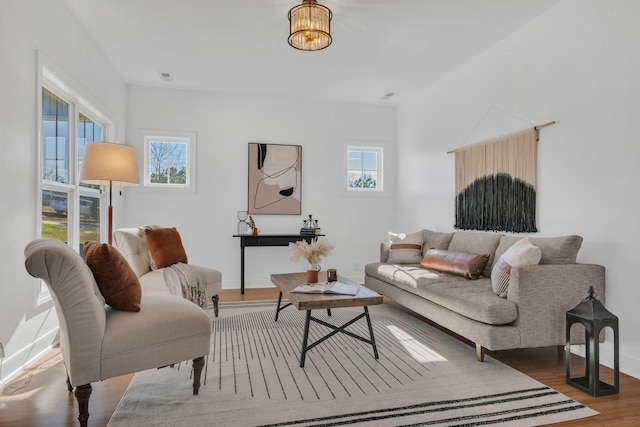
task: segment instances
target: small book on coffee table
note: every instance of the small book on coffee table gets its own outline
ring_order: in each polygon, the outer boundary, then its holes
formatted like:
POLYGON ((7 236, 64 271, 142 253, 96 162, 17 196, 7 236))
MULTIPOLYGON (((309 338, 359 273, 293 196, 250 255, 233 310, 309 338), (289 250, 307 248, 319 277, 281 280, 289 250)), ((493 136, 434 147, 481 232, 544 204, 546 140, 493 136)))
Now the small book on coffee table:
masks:
POLYGON ((356 284, 349 284, 338 281, 330 282, 306 283, 302 284, 293 289, 291 292, 296 293, 321 294, 357 295, 360 286, 356 284))

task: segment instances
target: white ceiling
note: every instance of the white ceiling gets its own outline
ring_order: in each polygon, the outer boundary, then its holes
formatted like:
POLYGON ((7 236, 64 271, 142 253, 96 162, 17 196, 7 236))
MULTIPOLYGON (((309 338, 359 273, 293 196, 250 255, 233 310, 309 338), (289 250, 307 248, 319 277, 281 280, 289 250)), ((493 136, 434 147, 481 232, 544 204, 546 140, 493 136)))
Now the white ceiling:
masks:
POLYGON ((395 106, 418 88, 426 87, 546 11, 562 0, 319 0, 333 11, 332 29, 333 43, 325 50, 313 52, 300 51, 288 46, 288 10, 302 0, 61 0, 83 25, 128 84, 241 94, 308 98, 395 106), (161 79, 160 72, 172 72, 173 82, 166 82, 161 79), (381 100, 388 91, 396 94, 389 99, 381 100))

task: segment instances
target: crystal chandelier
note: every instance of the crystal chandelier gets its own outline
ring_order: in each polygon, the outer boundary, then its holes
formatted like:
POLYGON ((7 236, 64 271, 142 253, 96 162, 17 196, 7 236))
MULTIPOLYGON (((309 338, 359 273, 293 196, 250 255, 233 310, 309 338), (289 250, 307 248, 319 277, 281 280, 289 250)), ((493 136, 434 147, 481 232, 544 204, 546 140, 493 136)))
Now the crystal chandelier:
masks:
POLYGON ((332 18, 332 13, 330 9, 322 5, 318 4, 316 0, 303 0, 301 5, 296 6, 291 9, 288 14, 288 18, 290 22, 290 34, 288 38, 288 43, 294 48, 307 51, 312 51, 324 49, 330 45, 332 41, 330 30, 330 22, 332 18))

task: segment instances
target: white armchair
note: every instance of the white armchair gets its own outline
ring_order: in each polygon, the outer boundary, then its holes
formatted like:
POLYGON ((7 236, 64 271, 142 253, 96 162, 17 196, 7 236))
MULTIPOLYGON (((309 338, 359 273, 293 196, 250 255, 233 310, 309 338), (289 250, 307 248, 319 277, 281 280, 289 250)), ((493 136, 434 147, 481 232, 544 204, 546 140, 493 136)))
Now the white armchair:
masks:
MULTIPOLYGON (((150 251, 145 238, 145 228, 158 226, 140 226, 138 227, 122 228, 114 231, 113 240, 113 244, 124 257, 137 275, 141 284, 143 295, 162 294, 171 294, 165 279, 165 272, 163 268, 155 270, 152 267, 150 251)), ((222 274, 214 268, 195 266, 198 270, 203 272, 206 283, 207 295, 211 300, 213 304, 215 316, 217 317, 219 312, 218 308, 219 294, 222 288, 222 274)), ((187 266, 193 266, 191 263, 187 266)))
POLYGON ((34 277, 43 279, 49 288, 54 301, 60 325, 60 346, 68 375, 67 382, 70 393, 75 386, 75 395, 78 402, 80 426, 86 426, 89 416, 88 408, 92 382, 149 369, 171 365, 186 360, 193 359, 193 394, 198 394, 204 361, 210 350, 211 321, 207 313, 188 300, 168 295, 142 295, 140 312, 133 312, 114 310, 107 306, 90 269, 82 257, 66 244, 54 240, 40 239, 29 243, 25 249, 26 269, 34 277))

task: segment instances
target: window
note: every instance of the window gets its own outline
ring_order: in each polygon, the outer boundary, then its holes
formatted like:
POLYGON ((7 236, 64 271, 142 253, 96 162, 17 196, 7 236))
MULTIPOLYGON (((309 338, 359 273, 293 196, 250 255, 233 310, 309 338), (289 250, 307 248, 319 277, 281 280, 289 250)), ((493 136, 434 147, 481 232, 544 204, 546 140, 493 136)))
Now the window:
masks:
MULTIPOLYGON (((37 116, 37 138, 38 164, 36 170, 38 186, 36 193, 38 207, 37 214, 40 236, 64 242, 82 254, 84 243, 89 240, 102 241, 106 233, 106 210, 105 205, 106 195, 101 191, 99 186, 85 185, 79 182, 79 173, 86 143, 103 141, 114 134, 114 127, 104 114, 83 96, 70 79, 64 78, 53 63, 38 51, 37 116)), ((42 281, 38 281, 36 304, 39 305, 50 301, 51 297, 46 286, 42 281)))
POLYGON ((49 238, 65 242, 82 254, 84 242, 89 240, 98 241, 103 240, 106 211, 104 207, 105 196, 99 186, 79 183, 79 174, 84 154, 84 148, 87 143, 103 141, 109 128, 109 121, 92 105, 75 90, 43 66, 41 77, 41 110, 39 110, 41 167, 39 172, 40 184, 40 230, 42 238, 49 238))
POLYGON ((195 133, 177 133, 173 134, 163 131, 145 131, 144 139, 145 155, 145 163, 144 180, 145 186, 149 188, 180 189, 191 191, 195 191, 195 133), (147 133, 153 132, 153 135, 147 133))
POLYGON ((69 183, 69 104, 45 88, 42 88, 42 142, 43 164, 42 179, 62 183, 69 183))
POLYGON ((347 189, 351 191, 382 191, 383 186, 382 173, 382 157, 383 149, 380 147, 362 147, 348 146, 347 173, 347 189))

